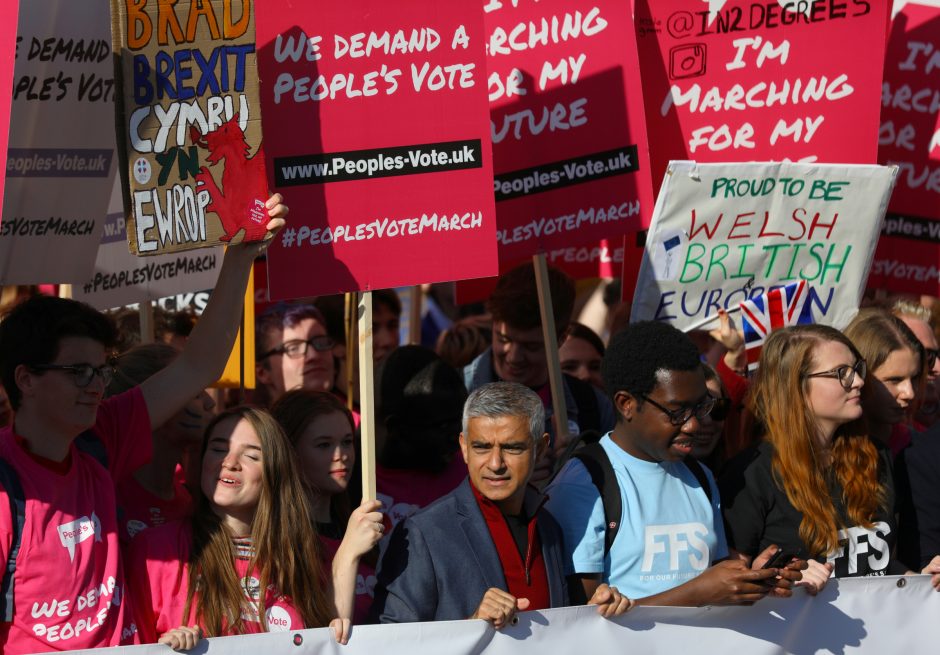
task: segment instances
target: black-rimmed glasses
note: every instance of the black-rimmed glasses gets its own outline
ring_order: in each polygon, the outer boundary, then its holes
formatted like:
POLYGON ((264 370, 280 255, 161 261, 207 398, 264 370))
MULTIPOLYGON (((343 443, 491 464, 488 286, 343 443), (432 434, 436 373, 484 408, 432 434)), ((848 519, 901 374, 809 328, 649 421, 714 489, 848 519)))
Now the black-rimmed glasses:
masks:
POLYGON ((673 410, 663 406, 646 396, 638 393, 639 397, 648 402, 666 415, 671 424, 678 427, 683 425, 691 419, 693 415, 697 418, 701 420, 711 412, 715 405, 717 399, 711 396, 708 396, 696 405, 691 407, 683 407, 673 410))
POLYGON ((53 364, 31 365, 28 367, 36 372, 53 371, 63 371, 69 373, 77 387, 84 388, 90 384, 96 375, 100 376, 106 388, 109 385, 113 378, 115 372, 113 364, 109 363, 96 367, 86 363, 78 363, 80 364, 63 365, 53 364))
POLYGON ((867 373, 867 364, 864 360, 860 359, 853 365, 842 365, 830 370, 807 374, 803 377, 808 378, 832 378, 837 379, 845 391, 849 391, 853 385, 857 375, 864 379, 867 373))
POLYGON ((313 347, 316 352, 325 352, 330 350, 334 347, 335 343, 329 336, 321 335, 305 340, 291 340, 260 355, 258 359, 264 359, 275 354, 282 354, 292 359, 297 359, 305 357, 309 347, 313 347))

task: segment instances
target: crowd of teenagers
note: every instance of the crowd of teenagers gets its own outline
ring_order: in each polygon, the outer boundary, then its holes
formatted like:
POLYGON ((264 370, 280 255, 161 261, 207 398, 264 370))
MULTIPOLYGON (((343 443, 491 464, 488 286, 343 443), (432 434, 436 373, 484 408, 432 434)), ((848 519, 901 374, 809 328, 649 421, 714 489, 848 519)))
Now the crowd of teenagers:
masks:
MULTIPOLYGON (((560 426, 553 405, 534 270, 524 265, 501 277, 482 314, 460 315, 445 291, 431 290, 422 333, 434 347, 398 346, 400 303, 395 292, 374 292, 377 500, 362 500, 357 454, 359 416, 349 392, 342 302, 333 297, 274 304, 258 314, 256 329, 257 389, 249 399, 206 391, 222 372, 239 327, 249 268, 268 242, 229 246, 218 283, 201 318, 166 320, 158 343, 141 344, 127 315, 107 316, 77 301, 26 293, 0 318, 0 381, 9 405, 0 422, 0 651, 15 654, 157 642, 185 651, 206 637, 330 626, 337 642, 354 639, 354 624, 481 619, 500 629, 519 611, 590 603, 608 618, 640 605, 754 604, 769 595, 817 594, 832 577, 928 574, 940 589, 940 416, 938 344, 930 308, 908 300, 863 308, 843 331, 815 324, 782 328, 766 338, 756 373, 748 376, 744 344, 731 316, 722 312, 715 330, 687 335, 662 322, 625 323, 622 310, 598 333, 573 321, 576 286, 563 272, 548 269, 568 426, 560 426)), ((267 202, 272 234, 282 227, 287 210, 277 194, 267 202)))

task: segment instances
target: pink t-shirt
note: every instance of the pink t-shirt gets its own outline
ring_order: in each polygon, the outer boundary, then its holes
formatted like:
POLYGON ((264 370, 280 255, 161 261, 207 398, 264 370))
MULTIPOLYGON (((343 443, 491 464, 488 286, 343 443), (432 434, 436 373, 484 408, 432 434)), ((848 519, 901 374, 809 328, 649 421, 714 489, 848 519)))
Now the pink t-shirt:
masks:
POLYGON ((405 518, 455 489, 467 475, 467 466, 458 452, 449 466, 439 474, 432 474, 425 471, 409 469, 392 469, 376 465, 376 476, 377 497, 383 504, 382 511, 386 517, 387 529, 386 534, 390 534, 392 527, 405 518))
POLYGON ((184 519, 191 514, 193 503, 191 495, 185 485, 181 467, 177 467, 177 474, 174 480, 174 497, 168 501, 147 491, 132 475, 118 484, 120 539, 125 544, 145 529, 184 519))
MULTIPOLYGON (((165 632, 183 625, 194 625, 195 608, 191 608, 189 617, 182 616, 188 591, 189 568, 188 564, 192 543, 190 523, 186 520, 148 529, 145 538, 133 539, 128 546, 128 568, 129 586, 141 643, 155 643, 165 632)), ((289 598, 279 593, 269 584, 265 598, 265 610, 269 631, 299 630, 305 627, 302 619, 289 598)), ((242 615, 246 633, 263 632, 258 612, 259 586, 257 578, 249 574, 247 557, 235 559, 236 571, 246 592, 242 615)))
MULTIPOLYGON (((108 469, 72 444, 69 469, 60 475, 37 463, 17 442, 11 428, 0 429, 0 456, 16 469, 25 497, 25 523, 14 575, 15 611, 13 622, 0 624, 0 649, 5 655, 103 647, 137 643, 131 613, 124 601, 125 584, 119 546, 114 481, 128 476, 150 458, 151 448, 149 416, 141 391, 137 388, 102 402, 93 431, 103 442, 108 455, 108 469)), ((0 562, 5 562, 12 544, 10 504, 6 491, 0 488, 0 562)))

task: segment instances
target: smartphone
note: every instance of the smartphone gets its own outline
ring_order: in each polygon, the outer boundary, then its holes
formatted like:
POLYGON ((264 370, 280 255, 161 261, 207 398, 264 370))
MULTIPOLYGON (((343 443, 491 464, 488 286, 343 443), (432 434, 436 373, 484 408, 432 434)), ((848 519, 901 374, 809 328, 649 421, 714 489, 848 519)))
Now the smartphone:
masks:
POLYGON ((787 551, 779 547, 774 554, 762 567, 762 569, 779 568, 784 568, 793 558, 798 557, 798 553, 787 551))

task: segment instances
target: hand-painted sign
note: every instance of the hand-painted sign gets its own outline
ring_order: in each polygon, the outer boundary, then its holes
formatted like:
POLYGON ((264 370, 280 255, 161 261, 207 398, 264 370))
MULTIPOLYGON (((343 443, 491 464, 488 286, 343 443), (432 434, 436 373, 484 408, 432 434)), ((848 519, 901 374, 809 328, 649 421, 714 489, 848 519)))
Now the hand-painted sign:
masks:
POLYGON ((719 308, 728 310, 771 289, 806 280, 806 300, 815 322, 843 328, 856 313, 865 285, 877 237, 897 170, 879 166, 777 163, 725 164, 698 164, 694 162, 671 162, 659 195, 634 296, 631 320, 668 320, 681 329, 689 329, 716 315, 719 308))
POLYGON ((898 165, 898 182, 889 206, 890 213, 884 224, 872 268, 870 282, 872 286, 900 292, 940 295, 940 118, 940 7, 908 4, 894 18, 888 44, 882 102, 882 121, 879 136, 879 163, 898 165))
POLYGON ((143 256, 217 245, 228 241, 257 240, 264 236, 268 218, 264 203, 268 196, 261 132, 254 31, 254 2, 250 0, 111 0, 114 48, 120 56, 118 127, 125 149, 122 153, 122 174, 126 188, 124 199, 131 250, 143 256))
POLYGON ((488 37, 488 85, 491 114, 500 261, 515 261, 534 254, 597 242, 648 226, 653 200, 637 53, 629 4, 618 0, 487 0, 484 7, 488 37))
POLYGON ((491 275, 496 272, 495 212, 486 90, 483 15, 476 0, 385 2, 374 0, 321 0, 315 3, 268 0, 258 7, 259 66, 262 78, 267 150, 275 184, 295 210, 288 226, 268 251, 269 289, 273 299, 402 286, 491 275))

